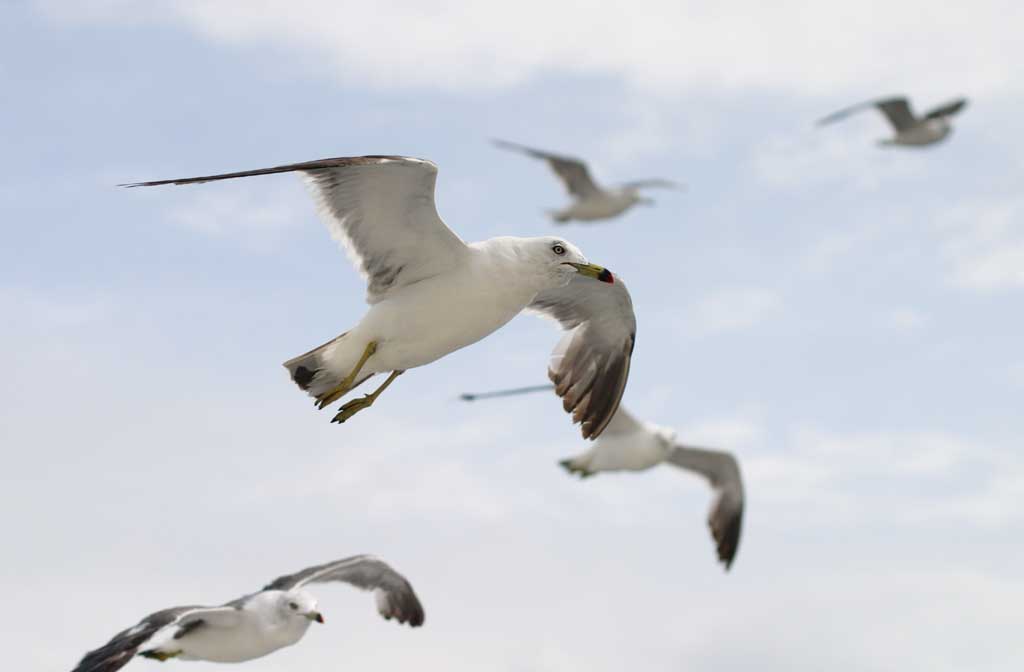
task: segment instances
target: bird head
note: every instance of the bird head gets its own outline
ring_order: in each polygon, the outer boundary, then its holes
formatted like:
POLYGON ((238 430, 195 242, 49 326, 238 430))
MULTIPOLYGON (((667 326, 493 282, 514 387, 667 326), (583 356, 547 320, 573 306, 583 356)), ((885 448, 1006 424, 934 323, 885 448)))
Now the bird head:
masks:
POLYGON ((608 283, 614 283, 614 275, 606 268, 590 263, 582 252, 575 245, 557 237, 541 237, 529 240, 530 257, 550 275, 555 282, 556 286, 563 286, 572 280, 576 273, 608 283))
POLYGON ((287 618, 294 619, 306 619, 310 621, 315 621, 319 623, 324 623, 324 619, 318 608, 318 602, 312 595, 301 590, 292 590, 282 594, 280 605, 287 618))

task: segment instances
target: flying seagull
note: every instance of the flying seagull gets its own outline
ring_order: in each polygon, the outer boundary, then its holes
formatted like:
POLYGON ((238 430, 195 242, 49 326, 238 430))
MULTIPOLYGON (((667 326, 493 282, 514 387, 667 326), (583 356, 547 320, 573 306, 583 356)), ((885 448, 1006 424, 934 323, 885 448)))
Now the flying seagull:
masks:
MULTIPOLYGON (((719 560, 729 569, 737 553, 741 530, 744 507, 744 489, 738 463, 731 453, 695 447, 677 442, 674 431, 638 421, 621 405, 600 439, 587 451, 559 462, 569 473, 585 478, 607 471, 643 471, 660 464, 667 463, 701 475, 708 480, 716 494, 708 515, 707 522, 715 543, 719 560)), ((504 391, 461 395, 464 401, 537 391, 551 388, 538 386, 504 391)))
POLYGON ((307 584, 340 581, 375 593, 378 612, 385 618, 418 627, 424 623, 424 611, 412 587, 406 579, 384 562, 372 556, 360 555, 304 569, 296 573, 279 577, 258 592, 244 596, 220 606, 190 606, 165 609, 145 617, 136 625, 115 635, 107 644, 86 654, 72 672, 113 672, 125 666, 137 655, 162 661, 172 658, 232 663, 255 659, 296 643, 302 638, 313 621, 324 623, 316 598, 303 589, 307 584))
POLYGON ((618 215, 636 204, 653 205, 655 200, 641 196, 640 189, 661 187, 665 188, 684 189, 684 185, 663 179, 649 179, 629 182, 610 188, 604 188, 595 183, 585 163, 578 159, 554 154, 506 141, 494 140, 495 146, 516 151, 546 161, 556 175, 564 184, 570 196, 574 197, 574 202, 563 210, 549 212, 555 222, 564 223, 571 220, 590 221, 607 219, 618 215))
POLYGON ((631 299, 625 285, 607 269, 591 264, 577 247, 558 237, 517 238, 504 236, 466 245, 440 218, 433 203, 437 168, 431 161, 397 156, 369 156, 327 159, 218 175, 137 183, 123 186, 179 185, 295 171, 304 175, 332 235, 341 242, 368 283, 367 301, 371 306, 356 326, 328 342, 284 363, 295 383, 315 399, 321 409, 342 397, 376 373, 391 372, 383 384, 371 393, 344 404, 332 421, 341 423, 368 406, 405 370, 422 366, 490 335, 526 308, 557 320, 566 331, 551 357, 548 376, 557 384, 564 407, 580 425, 584 438, 596 438, 614 415, 627 381, 636 328, 631 299))
POLYGON ((966 106, 968 101, 964 98, 960 98, 935 108, 920 117, 915 116, 906 97, 892 97, 885 99, 865 102, 841 110, 819 120, 818 124, 822 125, 843 119, 856 112, 872 107, 877 108, 887 119, 895 131, 894 138, 879 141, 883 145, 922 146, 934 144, 946 138, 952 130, 950 118, 966 106))

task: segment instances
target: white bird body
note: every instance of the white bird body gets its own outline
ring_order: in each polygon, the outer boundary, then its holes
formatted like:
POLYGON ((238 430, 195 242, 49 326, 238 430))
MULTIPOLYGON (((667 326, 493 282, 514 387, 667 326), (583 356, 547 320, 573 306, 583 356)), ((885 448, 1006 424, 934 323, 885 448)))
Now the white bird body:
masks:
POLYGON ((572 466, 590 472, 623 471, 644 471, 664 462, 668 456, 674 436, 672 431, 643 422, 643 431, 624 434, 607 435, 597 441, 590 449, 570 459, 572 466))
POLYGON ((627 189, 611 189, 590 193, 577 199, 564 209, 551 211, 551 215, 556 222, 566 222, 570 220, 587 221, 598 221, 619 215, 637 203, 643 200, 636 191, 627 189))
MULTIPOLYGON (((339 379, 347 374, 359 359, 367 342, 378 343, 377 352, 368 359, 361 371, 367 374, 409 369, 425 365, 484 338, 504 325, 528 306, 541 290, 567 285, 575 271, 566 265, 564 273, 554 276, 543 276, 532 273, 527 259, 509 255, 508 246, 496 244, 530 239, 499 238, 468 245, 468 262, 449 272, 392 291, 371 306, 357 325, 327 346, 321 356, 321 366, 333 375, 324 376, 325 381, 339 379), (509 277, 517 277, 519 282, 508 282, 509 277)), ((319 389, 311 386, 311 395, 319 389)))
POLYGON ((178 643, 172 643, 175 626, 170 626, 152 640, 149 646, 155 650, 172 644, 180 653, 177 657, 187 660, 202 660, 214 662, 232 663, 243 662, 267 655, 279 649, 296 644, 302 639, 313 621, 303 616, 288 616, 275 607, 289 596, 283 591, 267 591, 254 596, 238 610, 237 621, 233 627, 220 629, 200 628, 188 637, 181 638, 178 643))
POLYGON ((923 146, 936 143, 946 138, 952 132, 952 125, 943 117, 938 118, 925 119, 908 128, 897 131, 893 138, 886 140, 881 140, 882 144, 910 146, 923 146))

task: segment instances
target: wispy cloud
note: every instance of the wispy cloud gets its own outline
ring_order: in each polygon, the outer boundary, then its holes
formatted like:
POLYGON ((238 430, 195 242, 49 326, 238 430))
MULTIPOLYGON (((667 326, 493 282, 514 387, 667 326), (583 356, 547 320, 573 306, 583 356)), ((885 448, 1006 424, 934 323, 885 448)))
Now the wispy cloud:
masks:
POLYGON ((1024 199, 1003 199, 958 205, 942 215, 940 225, 946 236, 943 252, 951 267, 951 279, 954 285, 966 289, 981 291, 997 291, 1024 287, 1024 199))
POLYGON ((1014 66, 1021 52, 1015 23, 1001 2, 945 7, 941 17, 921 1, 894 3, 872 0, 848 6, 801 1, 771 6, 749 0, 720 6, 693 1, 644 0, 604 4, 599 11, 581 11, 576 4, 526 0, 514 5, 445 1, 417 11, 405 1, 389 0, 368 4, 312 0, 261 3, 259 12, 243 1, 161 0, 142 5, 126 0, 38 0, 45 14, 55 19, 124 22, 170 22, 187 27, 208 40, 237 47, 276 45, 303 55, 309 66, 382 87, 487 88, 512 86, 543 73, 615 76, 635 85, 657 89, 710 83, 736 89, 767 85, 786 90, 816 91, 900 89, 911 78, 918 91, 948 96, 949 82, 969 81, 976 92, 1020 89, 1014 66), (966 32, 979 38, 970 49, 950 49, 966 32), (886 16, 883 22, 865 18, 886 16), (870 20, 870 29, 858 29, 870 20))
POLYGON ((768 319, 782 309, 783 303, 781 295, 775 290, 757 287, 733 287, 714 290, 699 300, 689 312, 688 325, 697 335, 707 335, 744 330, 752 327, 768 319))

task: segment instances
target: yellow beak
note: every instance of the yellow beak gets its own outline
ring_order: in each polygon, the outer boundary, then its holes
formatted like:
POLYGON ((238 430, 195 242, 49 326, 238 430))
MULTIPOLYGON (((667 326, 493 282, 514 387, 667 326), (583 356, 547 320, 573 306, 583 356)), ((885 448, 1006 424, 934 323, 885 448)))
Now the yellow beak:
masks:
POLYGON ((590 277, 609 284, 614 283, 614 275, 606 268, 592 264, 582 264, 571 262, 564 262, 576 268, 577 272, 585 276, 590 277))

